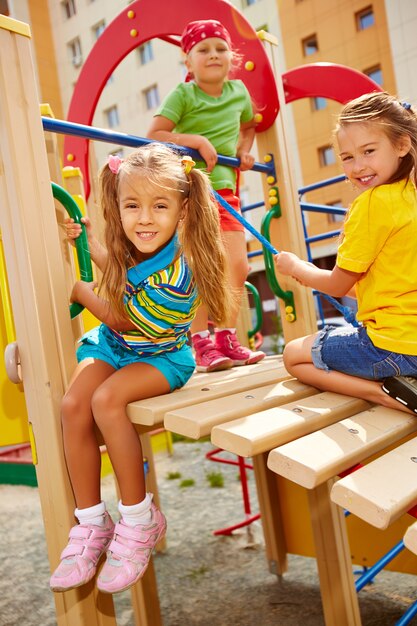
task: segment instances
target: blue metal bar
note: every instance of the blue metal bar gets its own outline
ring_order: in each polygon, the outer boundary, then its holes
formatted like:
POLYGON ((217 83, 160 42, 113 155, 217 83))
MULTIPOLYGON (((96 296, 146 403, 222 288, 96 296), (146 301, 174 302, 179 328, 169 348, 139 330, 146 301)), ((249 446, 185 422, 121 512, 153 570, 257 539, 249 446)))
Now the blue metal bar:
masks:
POLYGON ((248 253, 247 256, 249 258, 253 258, 258 256, 262 256, 263 254, 262 250, 256 250, 258 251, 253 251, 248 253))
POLYGON ((306 238, 306 242, 311 243, 312 243, 339 236, 341 231, 339 230, 337 231, 328 231, 327 233, 319 234, 321 235, 316 235, 309 237, 306 238))
POLYGON ((241 207, 241 212, 244 213, 248 211, 253 210, 257 208, 264 207, 266 202, 262 201, 260 202, 259 202, 241 207))
POLYGON ((405 546, 403 541, 401 540, 392 548, 372 566, 368 568, 366 572, 358 578, 355 584, 356 591, 358 592, 367 584, 372 581, 375 576, 403 550, 405 546))
POLYGON ((313 191, 336 183, 346 181, 346 175, 340 175, 335 177, 334 177, 303 187, 298 190, 300 196, 310 191, 313 191))
POLYGON ((417 613, 417 601, 416 601, 409 607, 400 619, 396 622, 395 626, 405 626, 410 623, 412 619, 417 613))
POLYGON ((303 202, 300 203, 300 208, 304 211, 331 214, 340 215, 345 215, 348 210, 342 207, 335 207, 327 205, 321 205, 303 202))
MULTIPOLYGON (((97 128, 86 125, 45 117, 41 117, 44 130, 61 134, 71 135, 99 141, 132 147, 136 147, 147 144, 152 143, 152 140, 136 136, 104 129, 97 128)), ((255 163, 251 169, 255 171, 273 175, 275 170, 273 160, 267 163, 255 163)), ((219 154, 217 163, 239 169, 241 159, 224 156, 219 154)), ((196 160, 204 160, 197 151, 173 144, 167 144, 179 152, 189 154, 196 160)))

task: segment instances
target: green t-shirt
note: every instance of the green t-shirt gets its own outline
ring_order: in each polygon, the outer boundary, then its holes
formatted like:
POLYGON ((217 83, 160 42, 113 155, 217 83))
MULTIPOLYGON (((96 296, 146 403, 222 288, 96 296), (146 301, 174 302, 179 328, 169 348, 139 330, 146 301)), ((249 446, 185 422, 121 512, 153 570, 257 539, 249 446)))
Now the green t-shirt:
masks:
MULTIPOLYGON (((221 97, 212 97, 200 89, 194 82, 182 83, 169 93, 159 108, 156 114, 167 118, 175 124, 174 132, 186 134, 197 134, 206 137, 212 144, 218 153, 227 156, 235 157, 241 124, 250 121, 253 117, 253 110, 249 93, 244 84, 241 80, 227 80, 224 85, 221 97)), ((210 174, 211 184, 215 190, 226 188, 236 191, 236 173, 233 168, 217 164, 210 174)), ((206 164, 199 160, 196 166, 203 170, 206 164)))

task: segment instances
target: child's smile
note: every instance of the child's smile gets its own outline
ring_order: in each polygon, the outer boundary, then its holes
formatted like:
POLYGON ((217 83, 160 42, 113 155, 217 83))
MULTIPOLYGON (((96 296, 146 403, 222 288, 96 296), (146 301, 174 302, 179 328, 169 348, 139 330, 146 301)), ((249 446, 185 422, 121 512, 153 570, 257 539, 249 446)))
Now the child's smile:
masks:
POLYGON ((119 202, 122 225, 126 236, 134 245, 144 258, 155 255, 172 238, 176 231, 178 223, 183 214, 183 210, 180 192, 165 186, 155 185, 146 178, 140 175, 127 173, 122 175, 120 182, 119 195, 119 202))

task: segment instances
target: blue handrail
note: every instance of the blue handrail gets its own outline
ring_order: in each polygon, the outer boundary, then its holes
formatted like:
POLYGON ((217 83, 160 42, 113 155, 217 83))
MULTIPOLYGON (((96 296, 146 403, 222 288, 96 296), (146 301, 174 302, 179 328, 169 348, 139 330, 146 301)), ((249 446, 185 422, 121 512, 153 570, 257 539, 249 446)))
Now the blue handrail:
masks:
MULTIPOLYGON (((154 143, 154 140, 152 140, 137 136, 93 127, 77 123, 65 121, 47 117, 41 117, 44 130, 61 134, 67 134, 109 143, 133 147, 154 143)), ((274 175, 274 163, 272 161, 265 163, 254 163, 252 170, 270 175, 274 175)), ((240 167, 240 159, 219 154, 217 162, 222 165, 238 168, 240 167)), ((204 160, 199 153, 195 150, 174 144, 168 144, 177 151, 188 154, 197 160, 204 160)))

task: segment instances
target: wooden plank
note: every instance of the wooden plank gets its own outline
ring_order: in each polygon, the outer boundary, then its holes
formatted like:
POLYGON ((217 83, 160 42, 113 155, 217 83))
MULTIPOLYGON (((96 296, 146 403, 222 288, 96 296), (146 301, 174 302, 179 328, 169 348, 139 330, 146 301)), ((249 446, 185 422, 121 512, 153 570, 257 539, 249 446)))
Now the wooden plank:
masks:
POLYGON ((211 438, 214 445, 243 456, 253 456, 321 428, 369 407, 367 401, 329 392, 325 392, 310 396, 302 400, 289 403, 281 407, 266 410, 213 428, 211 438))
POLYGON ((310 489, 337 475, 417 430, 417 420, 410 414, 395 410, 377 406, 315 432, 271 450, 268 460, 268 467, 274 472, 304 487, 310 489))
POLYGON ((240 392, 290 378, 282 363, 282 359, 272 357, 272 359, 265 359, 257 364, 240 368, 234 368, 227 371, 202 375, 198 374, 194 375, 186 386, 174 392, 128 404, 128 415, 133 423, 151 426, 161 425, 165 414, 183 407, 199 404, 206 401, 227 396, 232 393, 240 392))
POLYGON ((164 424, 166 429, 193 439, 197 439, 209 435, 213 427, 224 422, 240 418, 259 411, 284 404, 291 400, 296 401, 314 393, 314 389, 293 378, 279 383, 253 389, 249 389, 241 393, 231 395, 199 404, 197 408, 195 406, 185 407, 169 412, 165 415, 164 424))
POLYGON ((415 522, 409 526, 404 536, 404 543, 408 550, 412 552, 417 555, 417 522, 415 522))
POLYGON ((385 529, 402 515, 417 502, 417 438, 413 438, 336 483, 333 488, 331 494, 331 500, 377 528, 385 529))

